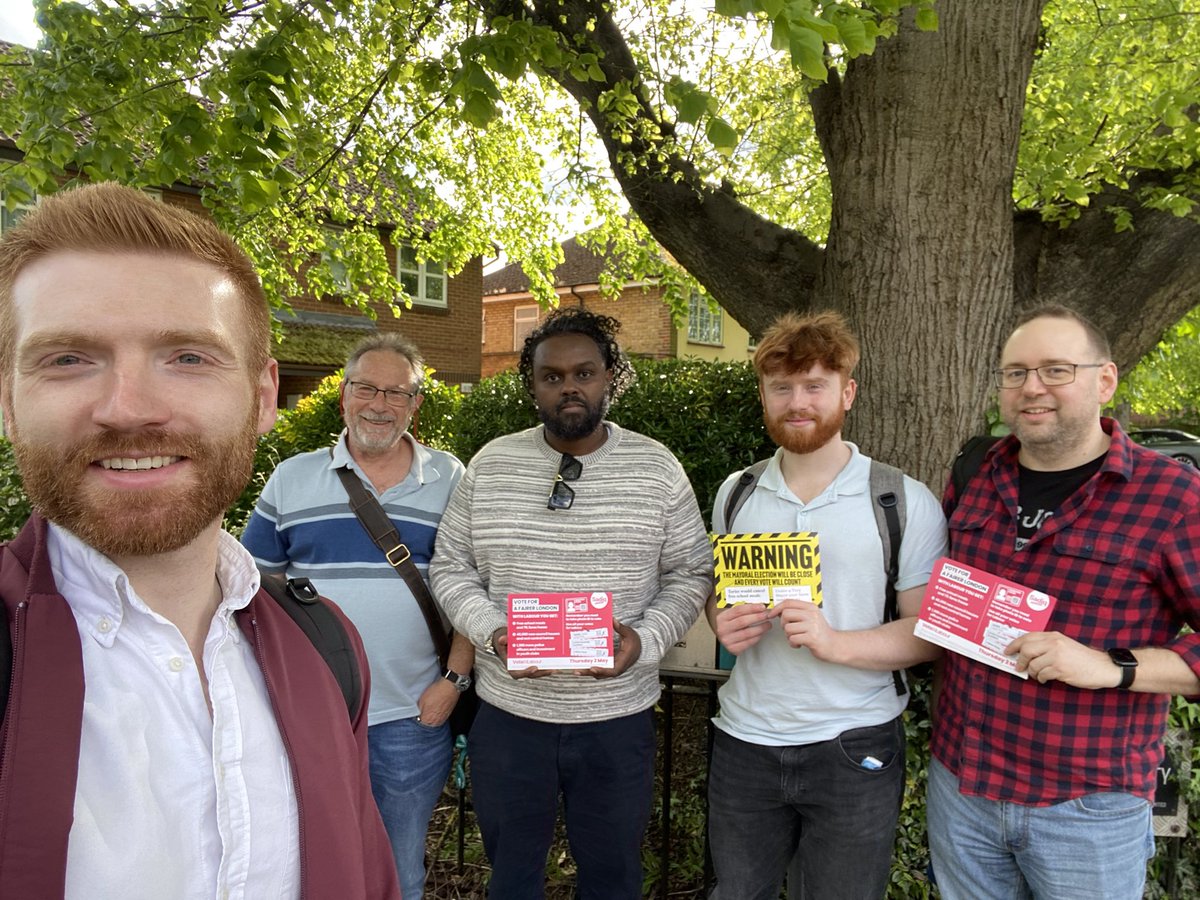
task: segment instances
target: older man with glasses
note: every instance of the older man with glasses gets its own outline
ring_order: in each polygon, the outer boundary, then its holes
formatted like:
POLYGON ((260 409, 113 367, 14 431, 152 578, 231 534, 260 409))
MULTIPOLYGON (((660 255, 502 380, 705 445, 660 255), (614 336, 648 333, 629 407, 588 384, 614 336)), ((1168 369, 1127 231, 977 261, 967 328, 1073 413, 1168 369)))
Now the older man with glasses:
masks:
POLYGON ((425 844, 428 823, 449 771, 453 752, 448 717, 468 686, 475 652, 466 638, 455 635, 443 669, 420 603, 353 512, 347 491, 357 482, 380 507, 410 555, 419 579, 428 566, 442 513, 464 469, 454 456, 419 444, 407 431, 422 402, 423 358, 415 346, 396 333, 379 333, 363 340, 349 356, 341 389, 341 408, 346 427, 332 448, 295 456, 280 464, 266 485, 241 540, 264 572, 310 578, 323 594, 336 601, 361 631, 370 667, 372 686, 368 734, 372 788, 390 838, 405 900, 419 900, 423 893, 425 844))
POLYGON ((1135 900, 1143 895, 1146 859, 1154 852, 1150 813, 1170 694, 1200 694, 1200 634, 1180 634, 1185 625, 1200 631, 1200 479, 1192 469, 1132 443, 1116 422, 1099 414, 1117 389, 1118 373, 1103 333, 1072 309, 1055 305, 1026 313, 1006 342, 994 375, 1001 415, 1013 434, 994 445, 973 475, 951 482, 944 497, 953 559, 1058 598, 1046 631, 1022 634, 1004 648, 1026 680, 948 650, 934 725, 929 783, 928 824, 935 873, 945 900, 1109 898, 1135 900))
POLYGON ((659 696, 658 662, 696 619, 712 586, 712 555, 695 497, 682 467, 664 446, 604 419, 609 406, 633 377, 615 341, 616 321, 578 307, 553 313, 525 342, 519 369, 543 425, 494 440, 476 454, 445 513, 430 571, 433 587, 454 624, 484 651, 477 659, 481 707, 469 744, 475 809, 492 869, 489 897, 534 900, 544 896, 544 870, 562 797, 568 838, 578 873, 578 896, 584 900, 635 900, 642 896, 641 841, 650 814, 655 753, 653 707, 659 696), (616 645, 613 667, 564 672, 532 668, 507 670, 506 602, 511 593, 611 592, 616 645))

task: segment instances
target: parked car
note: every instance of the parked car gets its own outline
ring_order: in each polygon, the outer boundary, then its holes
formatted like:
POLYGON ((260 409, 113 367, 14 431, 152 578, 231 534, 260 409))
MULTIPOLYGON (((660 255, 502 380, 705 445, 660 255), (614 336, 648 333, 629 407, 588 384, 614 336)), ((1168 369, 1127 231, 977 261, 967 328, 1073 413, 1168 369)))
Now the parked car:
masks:
POLYGON ((1196 467, 1200 466, 1200 437, 1180 430, 1161 428, 1132 430, 1128 434, 1136 442, 1188 465, 1196 467))

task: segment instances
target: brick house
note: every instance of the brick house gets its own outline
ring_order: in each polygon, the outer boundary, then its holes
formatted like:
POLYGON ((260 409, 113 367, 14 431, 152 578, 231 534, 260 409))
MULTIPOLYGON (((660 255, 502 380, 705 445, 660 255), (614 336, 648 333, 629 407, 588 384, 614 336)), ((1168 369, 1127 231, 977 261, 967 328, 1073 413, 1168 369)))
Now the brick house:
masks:
MULTIPOLYGON (((627 282, 615 300, 600 295, 600 274, 607 262, 604 256, 581 245, 575 237, 561 244, 565 260, 554 271, 554 285, 560 305, 583 305, 619 320, 622 325, 619 337, 622 346, 630 355, 655 359, 685 357, 739 361, 751 358, 753 347, 749 334, 722 309, 712 312, 703 298, 693 296, 686 325, 674 326, 669 309, 663 301, 663 288, 654 283, 627 282)), ((483 377, 516 368, 524 339, 546 315, 529 291, 529 280, 519 265, 514 264, 483 276, 483 324, 481 373, 483 377)))
MULTIPOLYGON (((318 297, 309 295, 285 298, 293 312, 275 312, 282 327, 282 340, 272 348, 280 367, 279 407, 291 407, 327 375, 341 368, 352 347, 363 337, 376 331, 401 331, 418 345, 441 382, 471 386, 480 379, 482 260, 476 256, 456 275, 449 275, 435 262, 418 263, 406 244, 398 248, 392 243, 390 229, 380 226, 389 266, 413 299, 412 307, 397 317, 383 304, 374 304, 375 320, 345 306, 337 296, 318 297)), ((178 184, 148 193, 156 199, 207 216, 197 186, 178 184)), ((4 186, 0 182, 0 233, 14 225, 33 204, 24 203, 8 211, 4 186)), ((10 139, 0 134, 0 167, 5 160, 19 161, 21 154, 10 139)), ((0 53, 12 46, 0 40, 0 53)))

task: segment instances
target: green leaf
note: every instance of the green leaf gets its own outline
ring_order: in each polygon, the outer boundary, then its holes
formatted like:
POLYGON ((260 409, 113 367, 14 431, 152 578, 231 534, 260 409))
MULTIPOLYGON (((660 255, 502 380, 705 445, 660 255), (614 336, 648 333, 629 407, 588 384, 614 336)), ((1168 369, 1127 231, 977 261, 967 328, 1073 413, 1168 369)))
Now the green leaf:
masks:
POLYGON ((726 155, 731 154, 739 142, 739 134, 730 124, 720 117, 714 116, 707 121, 705 130, 706 136, 711 144, 719 151, 726 155))
POLYGON ((824 54, 824 43, 816 32, 810 28, 794 27, 791 34, 791 56, 793 64, 806 76, 815 80, 825 82, 827 75, 824 54))

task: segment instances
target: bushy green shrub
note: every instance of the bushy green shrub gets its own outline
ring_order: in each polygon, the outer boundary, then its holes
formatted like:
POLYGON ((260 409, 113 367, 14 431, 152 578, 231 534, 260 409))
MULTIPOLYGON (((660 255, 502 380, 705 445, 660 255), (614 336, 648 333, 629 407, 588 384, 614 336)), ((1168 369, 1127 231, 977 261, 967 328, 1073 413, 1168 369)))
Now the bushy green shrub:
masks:
POLYGON ((339 401, 339 387, 343 373, 339 371, 324 378, 313 392, 299 400, 295 409, 281 411, 273 433, 278 435, 281 459, 331 445, 343 427, 339 401))
POLYGON ((435 379, 431 379, 425 384, 424 399, 412 426, 412 434, 424 444, 453 453, 460 417, 460 409, 464 396, 456 385, 449 385, 435 379))
POLYGON ((710 521, 713 499, 722 481, 731 473, 773 453, 775 449, 765 431, 753 368, 747 363, 712 363, 695 360, 635 360, 638 379, 612 409, 610 417, 621 426, 652 437, 667 446, 680 460, 691 481, 706 522, 710 521))
POLYGON ((0 437, 0 540, 7 540, 14 536, 31 514, 31 507, 24 492, 20 476, 17 470, 12 445, 8 440, 0 437))
POLYGON ((459 408, 451 450, 466 464, 487 442, 501 435, 521 430, 535 425, 537 421, 535 409, 516 372, 504 372, 480 381, 471 392, 463 397, 459 408))

